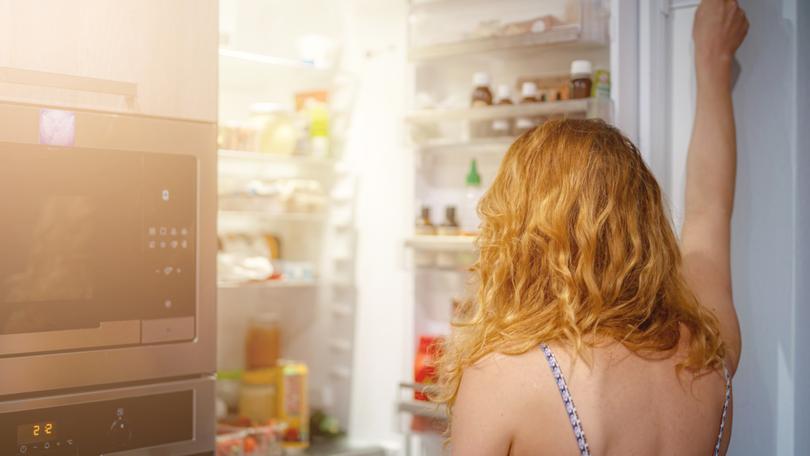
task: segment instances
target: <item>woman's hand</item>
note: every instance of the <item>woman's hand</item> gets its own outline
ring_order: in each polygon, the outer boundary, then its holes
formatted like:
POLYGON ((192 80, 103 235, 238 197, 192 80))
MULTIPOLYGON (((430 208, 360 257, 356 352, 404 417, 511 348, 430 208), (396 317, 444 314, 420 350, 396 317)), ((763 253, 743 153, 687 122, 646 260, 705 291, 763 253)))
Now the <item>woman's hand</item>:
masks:
MULTIPOLYGON (((739 6, 736 0, 703 0, 696 11, 693 28, 693 36, 695 51, 696 68, 699 74, 709 71, 719 71, 728 72, 735 53, 747 34, 749 23, 744 12, 739 6)), ((729 75, 725 72, 724 77, 729 75)))

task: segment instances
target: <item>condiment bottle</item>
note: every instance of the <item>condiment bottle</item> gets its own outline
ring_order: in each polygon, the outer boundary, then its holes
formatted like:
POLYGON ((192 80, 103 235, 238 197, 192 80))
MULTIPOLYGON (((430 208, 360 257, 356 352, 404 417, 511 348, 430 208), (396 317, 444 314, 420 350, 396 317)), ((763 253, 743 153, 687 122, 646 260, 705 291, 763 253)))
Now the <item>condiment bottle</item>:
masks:
POLYGON ((482 194, 481 178, 477 166, 477 162, 474 158, 471 162, 468 173, 465 179, 465 198, 461 216, 461 228, 465 234, 474 234, 478 231, 480 220, 477 211, 477 206, 482 194))
MULTIPOLYGON (((503 118, 505 119, 497 119, 492 122, 492 132, 493 136, 509 136, 512 134, 514 119, 503 118)), ((498 86, 497 91, 496 105, 513 105, 513 102, 511 98, 511 89, 509 85, 503 84, 498 86)))
POLYGON ((473 76, 473 85, 474 87, 471 98, 471 106, 474 107, 487 106, 492 105, 493 101, 492 93, 489 86, 490 84, 490 75, 484 72, 476 72, 473 76))
MULTIPOLYGON (((460 234, 460 228, 456 218, 456 206, 447 206, 445 210, 445 221, 438 227, 437 232, 439 235, 450 236, 456 236, 460 234)), ((453 252, 442 251, 437 254, 436 259, 436 266, 444 268, 451 268, 457 264, 457 255, 453 252)))
MULTIPOLYGON (((484 72, 476 72, 473 76, 473 84, 474 88, 471 97, 471 107, 484 107, 492 105, 493 97, 490 88, 490 75, 484 72)), ((474 138, 486 137, 491 135, 490 122, 484 121, 474 121, 470 123, 470 136, 474 138)))
POLYGON ((590 61, 584 60, 574 60, 571 64, 571 98, 576 99, 588 98, 591 96, 592 84, 592 66, 590 61))
MULTIPOLYGON (((528 81, 522 84, 521 89, 522 98, 520 103, 523 104, 536 103, 540 101, 538 97, 536 83, 528 81)), ((530 130, 540 123, 543 118, 536 117, 520 117, 516 119, 515 126, 515 134, 520 135, 530 130)))
MULTIPOLYGON (((437 231, 430 218, 430 207, 426 206, 422 206, 420 216, 417 218, 415 226, 415 235, 435 235, 437 231)), ((435 255, 433 252, 417 250, 414 255, 414 260, 417 266, 424 267, 435 265, 435 255)))

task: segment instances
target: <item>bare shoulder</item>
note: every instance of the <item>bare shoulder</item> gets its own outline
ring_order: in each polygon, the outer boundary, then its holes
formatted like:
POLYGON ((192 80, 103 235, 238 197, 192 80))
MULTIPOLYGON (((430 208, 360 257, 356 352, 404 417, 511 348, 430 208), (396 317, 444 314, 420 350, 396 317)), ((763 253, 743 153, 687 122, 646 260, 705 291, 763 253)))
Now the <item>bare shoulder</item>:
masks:
POLYGON ((488 355, 464 371, 455 406, 453 412, 451 434, 453 454, 474 455, 507 455, 521 426, 529 416, 536 416, 547 394, 543 392, 548 388, 548 383, 543 375, 542 368, 548 369, 543 356, 539 349, 519 355, 507 355, 496 353, 488 355))

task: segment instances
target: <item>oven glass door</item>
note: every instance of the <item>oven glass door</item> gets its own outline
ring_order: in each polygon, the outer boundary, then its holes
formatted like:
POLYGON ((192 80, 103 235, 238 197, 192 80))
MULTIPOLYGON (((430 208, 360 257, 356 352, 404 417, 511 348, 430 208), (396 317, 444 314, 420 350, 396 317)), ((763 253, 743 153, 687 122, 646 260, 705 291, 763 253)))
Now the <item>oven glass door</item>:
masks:
POLYGON ((195 338, 197 162, 194 156, 8 144, 0 144, 0 325, 0 356, 184 341, 195 338))

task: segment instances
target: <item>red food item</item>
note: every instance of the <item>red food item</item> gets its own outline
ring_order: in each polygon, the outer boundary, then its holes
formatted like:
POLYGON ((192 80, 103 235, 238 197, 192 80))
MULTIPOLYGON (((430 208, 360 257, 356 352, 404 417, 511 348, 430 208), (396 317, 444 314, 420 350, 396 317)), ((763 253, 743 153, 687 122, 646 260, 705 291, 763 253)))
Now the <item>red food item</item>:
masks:
POLYGON ((300 434, 298 429, 296 428, 291 427, 286 430, 284 436, 283 440, 287 442, 297 442, 301 440, 300 434))
POLYGON ((256 451, 257 447, 258 446, 255 438, 251 436, 247 436, 244 440, 244 449, 245 453, 250 454, 255 451, 256 451))
MULTIPOLYGON (((434 363, 439 354, 439 347, 444 338, 431 336, 421 336, 418 350, 415 357, 414 364, 414 379, 415 383, 424 385, 435 383, 436 379, 436 371, 434 363)), ((422 391, 415 391, 414 398, 418 400, 428 400, 427 396, 422 391)))

